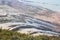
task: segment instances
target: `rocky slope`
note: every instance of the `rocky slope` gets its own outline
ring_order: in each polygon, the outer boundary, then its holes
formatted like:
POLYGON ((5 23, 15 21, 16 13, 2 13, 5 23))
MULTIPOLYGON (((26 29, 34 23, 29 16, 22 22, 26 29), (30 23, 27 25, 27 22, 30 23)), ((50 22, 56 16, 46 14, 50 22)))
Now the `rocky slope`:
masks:
MULTIPOLYGON (((60 32, 60 19, 59 20, 60 16, 59 15, 60 15, 60 13, 57 12, 54 12, 54 11, 48 9, 40 6, 42 6, 32 5, 29 3, 27 4, 27 2, 26 1, 23 1, 21 0, 21 1, 18 1, 18 0, 8 0, 6 1, 6 0, 0 0, 0 4, 2 7, 0 7, 0 8, 2 8, 2 9, 0 9, 0 10, 3 10, 5 14, 6 13, 6 15, 4 16, 2 11, 2 16, 0 16, 0 18, 1 20, 0 20, 0 23, 2 23, 2 24, 0 24, 0 28, 2 26, 5 25, 5 27, 2 27, 3 29, 7 27, 7 29, 10 29, 11 30, 12 29, 14 32, 15 30, 19 32, 26 31, 26 32, 29 32, 30 34, 31 30, 33 30, 32 32, 38 33, 39 34, 41 31, 40 30, 44 30, 41 32, 44 33, 46 31, 46 33, 54 34, 54 32, 60 32), (26 27, 25 26, 21 26, 21 24, 23 25, 26 25, 26 27), (15 25, 15 27, 13 27, 15 25), (20 30, 19 28, 21 28, 20 30), (16 26, 16 25, 18 25, 16 26), (11 27, 11 26, 13 26, 11 27), (31 26, 33 26, 31 27, 31 26), (24 28, 26 28, 24 29, 24 28), (22 23, 21 23, 22 22, 22 23), (25 24, 26 23, 26 24, 25 24), (20 27, 21 26, 21 27, 20 27), (30 26, 30 27, 29 27, 30 26), (13 28, 12 27, 13 27, 13 28), (27 31, 28 30, 28 31, 27 31)), ((57 34, 57 33, 56 34, 57 34)))

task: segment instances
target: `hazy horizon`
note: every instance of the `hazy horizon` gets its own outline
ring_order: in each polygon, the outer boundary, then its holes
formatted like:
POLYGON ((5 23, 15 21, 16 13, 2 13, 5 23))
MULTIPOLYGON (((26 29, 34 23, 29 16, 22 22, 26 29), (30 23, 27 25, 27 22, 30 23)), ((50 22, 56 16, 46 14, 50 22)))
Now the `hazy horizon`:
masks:
POLYGON ((51 10, 60 12, 60 0, 22 0, 24 1, 28 1, 33 2, 34 5, 36 5, 34 3, 41 3, 37 5, 39 5, 46 8, 51 9, 51 10))

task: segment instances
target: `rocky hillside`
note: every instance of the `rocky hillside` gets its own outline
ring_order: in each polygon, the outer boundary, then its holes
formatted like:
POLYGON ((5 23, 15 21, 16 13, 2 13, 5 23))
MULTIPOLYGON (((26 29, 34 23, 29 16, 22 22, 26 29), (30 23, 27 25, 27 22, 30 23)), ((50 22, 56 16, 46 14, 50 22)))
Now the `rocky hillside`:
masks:
MULTIPOLYGON (((0 10, 3 10, 1 12, 2 13, 2 16, 0 16, 0 18, 1 20, 0 20, 0 23, 2 23, 2 24, 0 24, 0 28, 1 26, 5 25, 5 28, 7 27, 7 29, 10 29, 10 30, 13 29, 14 32, 15 30, 17 31, 20 32, 20 31, 27 31, 28 30, 28 32, 31 32, 31 30, 33 30, 33 32, 40 33, 40 29, 44 30, 43 33, 45 33, 46 30, 46 34, 48 32, 51 34, 50 32, 53 31, 52 34, 54 34, 55 35, 54 32, 60 32, 60 16, 59 15, 60 15, 60 13, 51 10, 40 6, 41 6, 33 5, 29 3, 27 4, 27 1, 23 1, 21 0, 21 1, 18 1, 18 0, 2 0, 0 1, 0 10), (26 25, 26 27, 25 26, 21 26, 20 24, 26 25), (12 24, 14 27, 10 27, 12 24), (3 13, 6 13, 6 15, 5 14, 3 15, 3 13), (30 27, 32 25, 32 27, 30 27), (18 27, 17 29, 16 27, 18 27), (20 30, 20 28, 22 29, 20 30), (23 23, 20 22, 23 22, 23 23), (8 24, 6 25, 6 24, 8 24), (8 25, 10 25, 8 26, 8 25), (24 29, 24 28, 26 28, 24 29), (16 24, 15 24, 16 23, 16 24), (25 23, 26 23, 26 24, 25 23), (14 25, 15 25, 15 26, 14 25), (20 26, 21 26, 21 27, 20 26), (23 30, 22 30, 23 29, 23 30), (36 30, 36 31, 35 31, 36 30)), ((1 27, 4 28, 4 27, 1 27)))

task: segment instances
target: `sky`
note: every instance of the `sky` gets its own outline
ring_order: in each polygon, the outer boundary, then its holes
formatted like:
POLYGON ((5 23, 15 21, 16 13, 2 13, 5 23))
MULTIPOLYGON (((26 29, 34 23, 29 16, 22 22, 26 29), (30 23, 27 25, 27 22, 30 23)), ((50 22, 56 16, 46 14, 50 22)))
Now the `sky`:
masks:
POLYGON ((60 0, 26 0, 29 1, 34 2, 32 4, 36 5, 36 4, 46 8, 51 9, 51 10, 60 12, 60 0))

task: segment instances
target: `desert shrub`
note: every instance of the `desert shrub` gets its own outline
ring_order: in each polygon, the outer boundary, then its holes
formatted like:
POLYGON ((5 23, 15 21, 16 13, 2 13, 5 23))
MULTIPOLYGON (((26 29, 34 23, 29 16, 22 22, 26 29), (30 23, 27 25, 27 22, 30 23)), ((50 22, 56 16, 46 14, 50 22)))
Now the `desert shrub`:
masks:
POLYGON ((26 34, 22 34, 20 33, 7 30, 3 29, 5 30, 0 29, 0 40, 60 40, 60 37, 52 36, 41 35, 37 36, 32 36, 27 34, 26 36, 26 34))

